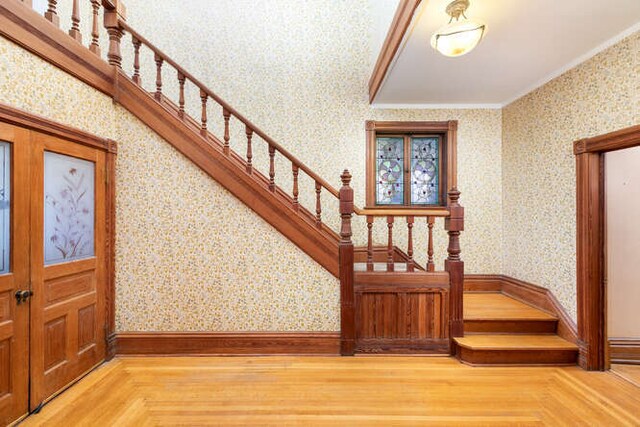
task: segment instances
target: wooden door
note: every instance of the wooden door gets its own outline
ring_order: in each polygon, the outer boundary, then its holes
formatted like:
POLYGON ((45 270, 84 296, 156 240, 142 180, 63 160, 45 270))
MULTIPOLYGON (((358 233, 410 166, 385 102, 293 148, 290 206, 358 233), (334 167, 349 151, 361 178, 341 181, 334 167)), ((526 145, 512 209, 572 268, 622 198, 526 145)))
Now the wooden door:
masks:
POLYGON ((105 288, 107 278, 105 244, 105 189, 106 185, 105 152, 33 131, 31 149, 31 280, 34 293, 31 302, 31 338, 30 342, 31 376, 31 392, 30 407, 34 408, 105 359, 105 288))
POLYGON ((0 286, 0 425, 5 425, 28 413, 29 360, 28 356, 29 330, 29 299, 19 304, 15 296, 17 291, 29 291, 29 224, 27 219, 29 215, 28 157, 29 141, 29 131, 2 123, 0 123, 0 286))

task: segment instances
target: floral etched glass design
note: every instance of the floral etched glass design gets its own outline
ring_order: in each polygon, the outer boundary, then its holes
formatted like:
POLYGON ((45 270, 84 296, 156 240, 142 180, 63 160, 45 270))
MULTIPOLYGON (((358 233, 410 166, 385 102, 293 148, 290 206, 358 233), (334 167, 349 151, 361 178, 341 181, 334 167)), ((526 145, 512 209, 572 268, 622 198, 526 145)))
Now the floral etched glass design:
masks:
POLYGON ((5 142, 0 142, 0 244, 2 251, 0 259, 0 274, 7 274, 10 270, 10 209, 11 205, 10 200, 10 191, 11 187, 10 178, 10 163, 11 147, 9 143, 5 142))
POLYGON ((94 256, 94 181, 95 167, 94 163, 72 157, 51 152, 45 152, 44 164, 44 260, 46 265, 74 260, 94 256))
POLYGON ((411 142, 411 204, 416 205, 434 205, 438 204, 440 199, 439 188, 439 139, 436 137, 412 137, 411 142))
POLYGON ((404 146, 402 137, 378 137, 376 141, 376 204, 381 205, 402 205, 404 202, 404 146))

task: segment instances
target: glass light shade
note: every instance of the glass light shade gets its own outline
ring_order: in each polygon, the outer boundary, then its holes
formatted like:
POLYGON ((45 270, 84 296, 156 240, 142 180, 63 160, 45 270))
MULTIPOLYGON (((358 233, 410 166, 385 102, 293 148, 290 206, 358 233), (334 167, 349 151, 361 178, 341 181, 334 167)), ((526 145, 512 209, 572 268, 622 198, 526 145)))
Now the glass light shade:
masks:
POLYGON ((468 20, 451 23, 441 28, 432 36, 431 41, 432 47, 444 55, 450 57, 455 57, 463 55, 469 52, 475 48, 481 40, 484 34, 486 26, 480 23, 468 20))

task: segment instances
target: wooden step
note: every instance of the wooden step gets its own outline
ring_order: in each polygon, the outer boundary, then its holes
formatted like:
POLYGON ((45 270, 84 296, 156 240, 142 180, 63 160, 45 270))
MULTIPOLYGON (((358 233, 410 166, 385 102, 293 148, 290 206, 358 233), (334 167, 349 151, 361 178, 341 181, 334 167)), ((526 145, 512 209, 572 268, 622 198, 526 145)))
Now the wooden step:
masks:
POLYGON ((466 363, 474 365, 568 365, 576 363, 578 352, 578 346, 555 335, 532 335, 514 334, 510 335, 498 334, 487 334, 485 335, 471 335, 454 339, 457 345, 457 354, 460 360, 466 363))
POLYGON ((481 293, 465 292, 464 297, 464 333, 483 333, 540 334, 547 333, 552 334, 556 332, 558 319, 553 315, 540 310, 500 293, 481 293))

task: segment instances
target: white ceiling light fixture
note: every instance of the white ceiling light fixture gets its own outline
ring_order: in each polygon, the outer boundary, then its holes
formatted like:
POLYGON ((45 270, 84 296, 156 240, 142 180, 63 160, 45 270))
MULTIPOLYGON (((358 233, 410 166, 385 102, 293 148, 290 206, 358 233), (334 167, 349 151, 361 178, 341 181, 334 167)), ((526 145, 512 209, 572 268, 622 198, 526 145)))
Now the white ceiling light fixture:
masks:
POLYGON ((446 7, 446 13, 451 16, 449 23, 434 33, 431 39, 431 46, 443 55, 450 57, 455 57, 463 55, 474 49, 482 39, 486 30, 486 25, 476 21, 468 19, 464 13, 469 6, 469 0, 455 0, 446 7), (464 18, 461 21, 460 17, 464 18))

